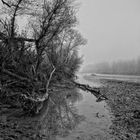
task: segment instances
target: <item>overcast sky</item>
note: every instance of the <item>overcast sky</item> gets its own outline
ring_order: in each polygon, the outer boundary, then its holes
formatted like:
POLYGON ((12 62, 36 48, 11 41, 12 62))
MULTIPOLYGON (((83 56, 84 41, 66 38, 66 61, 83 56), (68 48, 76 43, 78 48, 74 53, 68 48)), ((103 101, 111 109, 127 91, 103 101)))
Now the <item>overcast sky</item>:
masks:
POLYGON ((140 56, 140 0, 79 0, 77 1, 82 3, 81 4, 80 9, 78 13, 78 16, 80 23, 79 27, 78 27, 80 31, 83 35, 88 40, 88 44, 84 47, 80 49, 80 53, 85 55, 84 56, 84 64, 96 63, 104 61, 116 61, 121 59, 125 60, 126 59, 134 59, 139 56, 140 56))
POLYGON ((81 3, 78 14, 79 23, 80 25, 78 26, 79 30, 82 34, 88 41, 87 45, 86 46, 81 48, 79 53, 84 55, 84 64, 99 63, 97 62, 108 61, 116 61, 122 59, 122 60, 129 59, 134 59, 140 56, 140 0, 76 0, 81 3))

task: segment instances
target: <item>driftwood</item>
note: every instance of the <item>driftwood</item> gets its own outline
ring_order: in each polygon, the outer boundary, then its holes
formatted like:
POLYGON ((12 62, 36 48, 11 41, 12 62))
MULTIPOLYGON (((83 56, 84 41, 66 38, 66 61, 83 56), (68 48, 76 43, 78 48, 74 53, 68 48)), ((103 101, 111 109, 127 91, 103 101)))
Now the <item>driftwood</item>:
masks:
POLYGON ((82 84, 75 82, 74 81, 75 86, 85 91, 87 91, 94 95, 97 99, 96 101, 99 102, 103 100, 106 100, 108 98, 103 94, 101 93, 100 88, 98 88, 92 87, 88 85, 82 84))

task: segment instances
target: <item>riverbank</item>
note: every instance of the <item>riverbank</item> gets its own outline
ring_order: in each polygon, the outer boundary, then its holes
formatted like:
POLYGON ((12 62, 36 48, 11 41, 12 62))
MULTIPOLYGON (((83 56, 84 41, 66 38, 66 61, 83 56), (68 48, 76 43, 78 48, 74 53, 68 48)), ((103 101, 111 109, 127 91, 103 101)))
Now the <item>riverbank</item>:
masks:
POLYGON ((105 79, 105 76, 103 79, 100 77, 96 77, 92 78, 91 76, 87 76, 84 78, 90 81, 99 80, 100 80, 101 84, 103 84, 106 88, 106 92, 104 92, 108 99, 106 102, 110 109, 110 111, 112 115, 112 124, 110 127, 111 133, 115 138, 117 140, 121 140, 119 139, 126 140, 139 140, 140 138, 140 84, 139 82, 135 82, 124 80, 124 81, 116 79, 105 79))
POLYGON ((108 97, 107 105, 111 108, 111 111, 114 117, 113 118, 113 123, 111 127, 112 133, 114 135, 119 139, 128 140, 139 140, 140 138, 140 83, 126 82, 111 80, 103 80, 102 82, 107 86, 108 92, 106 92, 106 96, 108 97))
POLYGON ((136 83, 123 81, 104 79, 97 77, 85 76, 77 81, 82 84, 89 84, 90 86, 99 87, 101 92, 107 97, 107 100, 103 100, 98 103, 96 97, 88 92, 80 90, 76 88, 72 85, 66 86, 60 85, 55 88, 55 93, 54 90, 48 105, 48 109, 44 109, 41 114, 34 117, 28 117, 23 115, 21 111, 15 108, 10 108, 10 106, 4 106, 0 105, 0 138, 3 140, 54 140, 89 140, 93 139, 100 140, 140 140, 140 114, 139 110, 140 106, 140 83, 136 83))

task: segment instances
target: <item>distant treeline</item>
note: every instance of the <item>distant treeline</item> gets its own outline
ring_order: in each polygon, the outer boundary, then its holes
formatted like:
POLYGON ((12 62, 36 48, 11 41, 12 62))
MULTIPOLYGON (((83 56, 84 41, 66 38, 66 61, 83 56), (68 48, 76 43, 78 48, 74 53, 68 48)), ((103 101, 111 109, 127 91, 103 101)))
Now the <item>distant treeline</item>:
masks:
POLYGON ((137 60, 121 61, 114 62, 112 63, 104 62, 92 65, 87 66, 85 69, 85 70, 82 71, 87 72, 94 73, 109 74, 118 74, 133 75, 140 75, 140 56, 137 60))

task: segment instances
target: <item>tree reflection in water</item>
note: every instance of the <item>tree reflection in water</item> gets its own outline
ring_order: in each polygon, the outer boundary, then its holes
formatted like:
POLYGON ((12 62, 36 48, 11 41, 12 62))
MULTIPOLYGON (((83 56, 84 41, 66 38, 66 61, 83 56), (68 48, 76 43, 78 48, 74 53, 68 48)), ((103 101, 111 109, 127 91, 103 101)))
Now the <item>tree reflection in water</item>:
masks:
POLYGON ((39 128, 38 126, 41 135, 47 137, 47 139, 54 139, 56 135, 66 136, 72 129, 84 119, 84 116, 78 115, 78 113, 75 106, 74 106, 77 101, 80 100, 81 100, 82 96, 78 90, 76 89, 70 89, 72 90, 64 89, 66 90, 56 91, 56 92, 52 94, 52 96, 48 105, 49 106, 47 112, 46 110, 40 115, 39 128))
POLYGON ((4 111, 0 110, 0 114, 2 114, 0 117, 0 138, 3 138, 9 140, 9 139, 22 140, 26 139, 27 140, 55 140, 55 136, 59 135, 64 136, 68 135, 71 130, 84 119, 84 117, 79 115, 78 114, 77 109, 76 111, 75 103, 82 98, 82 96, 78 91, 77 89, 66 89, 68 88, 62 89, 63 88, 59 89, 57 87, 57 91, 55 91, 51 94, 51 98, 48 103, 47 101, 45 104, 40 114, 34 117, 28 117, 22 114, 22 111, 18 109, 17 110, 13 109, 4 110, 4 111))

